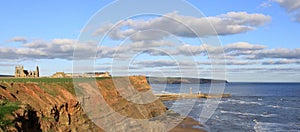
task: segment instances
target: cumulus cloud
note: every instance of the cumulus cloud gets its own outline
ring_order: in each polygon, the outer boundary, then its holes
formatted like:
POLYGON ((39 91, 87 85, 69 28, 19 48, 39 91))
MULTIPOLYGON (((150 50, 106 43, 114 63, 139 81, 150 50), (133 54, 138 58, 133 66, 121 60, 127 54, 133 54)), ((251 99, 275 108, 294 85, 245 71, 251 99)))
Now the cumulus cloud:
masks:
POLYGON ((178 55, 185 55, 189 56, 194 55, 199 55, 205 52, 207 50, 205 50, 206 48, 204 47, 209 47, 205 44, 198 46, 186 44, 185 44, 181 46, 178 46, 176 50, 172 52, 171 52, 174 56, 175 54, 178 55))
POLYGON ((200 67, 203 65, 250 65, 259 64, 260 62, 249 60, 227 60, 226 64, 225 61, 223 62, 220 61, 213 63, 209 61, 195 61, 177 60, 146 60, 144 61, 138 61, 133 63, 132 65, 139 67, 173 67, 188 68, 195 67, 193 68, 200 66, 200 67))
POLYGON ((241 33, 256 29, 257 27, 262 26, 271 20, 271 17, 266 15, 260 14, 250 14, 246 12, 228 12, 228 13, 215 16, 207 17, 197 17, 180 15, 176 12, 172 12, 160 17, 153 18, 149 20, 141 20, 129 19, 119 22, 119 24, 108 24, 101 27, 95 34, 96 35, 102 34, 106 31, 110 31, 109 36, 113 39, 124 39, 132 35, 132 41, 136 41, 146 39, 160 39, 167 36, 172 35, 183 37, 197 37, 196 34, 200 36, 222 35, 226 35, 235 34, 241 33), (214 29, 211 28, 211 24, 212 25, 214 29), (150 32, 146 30, 153 30, 150 32), (117 25, 114 28, 113 25, 117 25))
POLYGON ((158 56, 162 55, 164 56, 168 55, 165 53, 169 51, 165 49, 170 49, 170 47, 174 46, 174 43, 170 41, 163 40, 159 40, 157 41, 140 41, 129 43, 125 43, 118 46, 112 47, 108 46, 104 46, 100 47, 99 48, 97 51, 97 57, 100 58, 108 58, 121 59, 129 57, 136 54, 143 53, 150 54, 148 55, 158 56))
MULTIPOLYGON (((267 49, 266 46, 258 44, 251 44, 247 42, 239 42, 228 44, 223 47, 217 47, 207 44, 198 45, 183 44, 178 46, 171 41, 162 40, 156 41, 146 40, 148 41, 138 41, 116 46, 97 46, 97 43, 93 42, 84 43, 77 45, 76 50, 80 59, 89 59, 92 57, 97 57, 97 59, 107 58, 122 59, 128 57, 134 57, 134 55, 142 53, 152 56, 175 56, 196 57, 200 56, 209 59, 210 57, 208 53, 216 53, 220 54, 223 50, 225 54, 224 58, 227 59, 227 65, 253 65, 257 64, 268 65, 295 64, 299 64, 300 56, 300 48, 292 49, 283 48, 267 49), (92 56, 87 56, 91 53, 98 53, 92 56)), ((35 40, 22 44, 21 47, 1 47, 0 52, 1 60, 13 60, 36 59, 56 59, 54 58, 72 60, 73 56, 76 40, 70 39, 54 39, 49 41, 41 40, 35 40)), ((167 61, 158 60, 150 62, 144 62, 134 63, 137 65, 144 65, 156 67, 157 66, 174 66, 178 63, 167 61)), ((196 62, 200 65, 211 65, 212 63, 208 61, 196 62)), ((178 62, 185 66, 189 66, 193 64, 186 62, 182 62, 185 60, 178 62)), ((215 60, 221 62, 215 62, 212 64, 218 64, 223 65, 224 63, 219 60, 215 60)))
POLYGON ((256 59, 254 60, 263 59, 300 59, 300 48, 292 49, 285 48, 281 48, 267 49, 267 47, 263 45, 256 45, 250 44, 237 43, 233 44, 230 44, 226 46, 225 45, 226 55, 229 56, 241 56, 245 58, 246 59, 256 59))
POLYGON ((11 39, 10 38, 9 42, 17 42, 26 43, 27 42, 27 38, 23 37, 15 37, 11 39))
POLYGON ((112 57, 121 58, 128 57, 128 55, 135 54, 139 52, 143 51, 147 52, 148 49, 159 47, 171 47, 174 43, 170 41, 166 41, 162 40, 158 41, 139 41, 125 44, 118 46, 113 47, 109 46, 103 46, 99 47, 96 42, 78 43, 77 44, 77 40, 71 39, 53 39, 49 41, 43 40, 34 40, 23 44, 19 47, 0 47, 0 55, 2 60, 5 59, 56 59, 54 58, 62 59, 66 59, 70 60, 74 58, 73 57, 74 51, 76 51, 76 56, 80 59, 86 59, 94 57, 103 58, 114 58, 112 57), (91 55, 91 53, 95 53, 95 55, 91 55))
POLYGON ((167 60, 151 60, 146 61, 140 61, 133 63, 133 65, 137 65, 141 67, 157 67, 172 66, 176 66, 180 65, 175 61, 167 60))
MULTIPOLYGON (((74 48, 76 41, 77 40, 67 39, 54 39, 50 41, 38 40, 34 40, 30 42, 26 43, 25 43, 20 47, 1 47, 0 50, 0 56, 4 59, 53 59, 57 58, 68 59, 72 59, 73 55, 74 48)), ((87 53, 91 51, 95 48, 88 45, 78 48, 82 51, 87 53)))
POLYGON ((278 49, 271 49, 259 51, 253 52, 252 53, 254 56, 253 60, 254 59, 258 59, 271 58, 275 58, 292 59, 300 59, 300 48, 294 49, 280 48, 276 48, 278 49))
POLYGON ((238 42, 234 43, 226 45, 224 49, 226 49, 224 50, 228 52, 233 51, 247 51, 262 50, 267 48, 267 47, 263 45, 253 44, 252 44, 245 42, 238 42))
POLYGON ((298 10, 300 7, 300 1, 298 0, 273 0, 276 2, 280 4, 280 6, 284 7, 287 11, 291 12, 292 11, 298 10))
POLYGON ((299 22, 300 22, 300 1, 298 0, 273 0, 276 2, 282 7, 286 9, 287 12, 293 15, 294 15, 294 19, 299 22))
POLYGON ((257 27, 255 26, 262 26, 267 22, 271 20, 271 18, 272 17, 261 14, 255 13, 254 14, 250 14, 246 12, 229 12, 226 14, 219 15, 220 18, 223 18, 223 20, 228 20, 228 18, 231 22, 240 25, 257 27))
POLYGON ((224 63, 220 61, 215 63, 210 62, 206 61, 202 62, 198 62, 199 65, 250 65, 259 64, 259 62, 250 60, 241 60, 236 59, 232 60, 226 60, 226 62, 224 63))
POLYGON ((275 73, 282 72, 291 72, 295 73, 295 71, 299 71, 300 69, 300 68, 294 67, 295 68, 288 67, 290 68, 285 67, 275 68, 257 67, 254 67, 250 68, 229 68, 228 67, 227 72, 235 72, 240 73, 244 72, 261 73, 261 72, 268 73, 268 72, 272 73, 277 72, 275 73))
POLYGON ((292 64, 300 64, 300 60, 296 60, 292 59, 293 60, 286 59, 282 59, 284 60, 275 60, 277 61, 271 60, 261 63, 264 65, 277 65, 292 64))
MULTIPOLYGON (((204 44, 197 46, 193 45, 185 44, 181 46, 178 46, 176 50, 172 52, 170 52, 174 55, 185 55, 189 56, 194 55, 205 55, 210 54, 212 55, 217 54, 221 54, 224 52, 225 54, 232 55, 239 55, 243 53, 244 52, 250 52, 252 53, 254 51, 266 49, 267 47, 263 45, 256 44, 252 44, 245 42, 235 42, 237 43, 228 44, 222 47, 213 46, 208 44, 204 44)), ((229 55, 228 57, 230 57, 229 55)))

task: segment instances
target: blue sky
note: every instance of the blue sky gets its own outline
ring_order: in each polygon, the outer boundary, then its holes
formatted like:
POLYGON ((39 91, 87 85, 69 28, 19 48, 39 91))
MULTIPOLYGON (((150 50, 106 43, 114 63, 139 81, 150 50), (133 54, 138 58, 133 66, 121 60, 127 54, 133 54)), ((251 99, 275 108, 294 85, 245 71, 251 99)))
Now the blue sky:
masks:
MULTIPOLYGON (((271 82, 300 82, 300 49, 299 45, 300 23, 300 2, 296 0, 245 0, 241 1, 231 0, 222 1, 218 0, 204 1, 200 0, 188 0, 190 4, 200 10, 208 19, 216 29, 218 36, 201 32, 206 27, 200 17, 188 12, 181 12, 176 9, 182 5, 173 5, 175 9, 171 11, 161 11, 164 15, 173 17, 188 23, 188 26, 196 28, 201 27, 198 32, 203 34, 200 39, 218 37, 224 49, 227 63, 226 68, 226 79, 230 81, 271 82)), ((1 34, 0 39, 0 74, 14 74, 14 65, 24 65, 28 70, 33 69, 39 64, 42 76, 48 76, 57 71, 72 72, 72 64, 73 50, 80 35, 85 34, 83 30, 99 10, 108 6, 112 1, 105 0, 77 1, 60 1, 4 1, 0 6, 0 14, 1 18, 0 27, 1 34)), ((180 26, 167 27, 160 21, 166 21, 163 16, 138 15, 134 17, 128 16, 128 19, 123 21, 123 25, 108 33, 102 47, 98 47, 99 40, 91 44, 83 43, 79 51, 84 54, 97 48, 97 57, 95 69, 99 71, 109 71, 117 75, 122 75, 123 68, 130 68, 130 74, 161 75, 178 76, 183 71, 181 75, 188 76, 191 71, 197 70, 202 78, 212 78, 210 61, 206 55, 208 50, 216 49, 204 43, 199 45, 196 37, 191 36, 188 32, 180 31, 180 26), (167 56, 157 53, 149 49, 159 49, 172 55, 167 56), (120 61, 126 54, 130 62, 130 66, 124 62, 120 61), (110 68, 112 64, 117 65, 115 72, 110 68), (113 58, 112 55, 117 51, 120 57, 113 58), (182 69, 178 71, 178 64, 182 65, 182 69), (153 25, 158 25, 157 29, 153 30, 153 25), (129 30, 136 34, 129 34, 129 30), (152 20, 150 25, 146 23, 152 20)), ((127 11, 120 8, 111 11, 107 16, 111 15, 111 19, 100 20, 93 24, 96 31, 102 30, 108 32, 108 27, 117 23, 112 17, 127 11)), ((127 7, 136 8, 133 0, 127 7)), ((84 72, 84 67, 79 72, 84 72)))

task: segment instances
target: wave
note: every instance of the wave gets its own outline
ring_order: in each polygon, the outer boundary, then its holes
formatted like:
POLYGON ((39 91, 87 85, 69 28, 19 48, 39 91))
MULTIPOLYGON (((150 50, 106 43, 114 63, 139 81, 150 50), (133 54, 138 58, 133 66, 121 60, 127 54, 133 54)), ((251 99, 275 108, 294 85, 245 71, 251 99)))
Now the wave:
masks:
POLYGON ((291 107, 287 107, 276 105, 267 105, 267 107, 276 108, 289 109, 300 109, 300 108, 291 107))
POLYGON ((156 94, 177 94, 173 92, 163 91, 157 91, 153 90, 153 93, 156 94))
POLYGON ((219 111, 224 114, 232 114, 237 115, 250 116, 254 116, 269 117, 274 117, 278 115, 276 114, 269 114, 265 113, 261 114, 249 113, 245 112, 245 113, 240 112, 228 111, 221 111, 223 110, 219 111))
POLYGON ((255 122, 254 129, 257 132, 274 131, 295 131, 295 132, 300 130, 300 124, 298 123, 286 123, 288 124, 278 123, 262 122, 256 121, 258 120, 252 120, 255 122))
POLYGON ((236 100, 232 99, 228 99, 228 102, 235 104, 243 104, 256 105, 262 105, 262 103, 258 102, 250 101, 236 100))

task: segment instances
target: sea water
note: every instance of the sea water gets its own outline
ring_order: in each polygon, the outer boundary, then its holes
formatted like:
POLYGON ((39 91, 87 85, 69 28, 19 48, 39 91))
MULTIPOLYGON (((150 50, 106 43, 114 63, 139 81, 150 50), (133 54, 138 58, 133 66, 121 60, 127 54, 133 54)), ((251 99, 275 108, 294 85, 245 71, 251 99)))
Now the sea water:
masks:
MULTIPOLYGON (((213 132, 218 131, 238 131, 236 132, 245 131, 255 131, 259 132, 270 131, 270 132, 277 131, 285 132, 286 131, 296 132, 300 131, 300 83, 227 83, 225 86, 224 93, 229 93, 233 96, 229 98, 224 98, 220 100, 217 108, 209 119, 203 122, 199 116, 205 105, 206 99, 193 99, 186 102, 194 102, 192 109, 190 109, 188 115, 201 122, 207 127, 206 129, 213 132)), ((188 92, 191 87, 194 93, 200 92, 204 93, 208 93, 211 85, 207 84, 195 85, 197 84, 151 84, 154 93, 178 93, 184 91, 188 92)), ((191 105, 187 103, 183 103, 174 105, 175 101, 165 101, 163 104, 177 112, 185 111, 186 105, 191 105)))

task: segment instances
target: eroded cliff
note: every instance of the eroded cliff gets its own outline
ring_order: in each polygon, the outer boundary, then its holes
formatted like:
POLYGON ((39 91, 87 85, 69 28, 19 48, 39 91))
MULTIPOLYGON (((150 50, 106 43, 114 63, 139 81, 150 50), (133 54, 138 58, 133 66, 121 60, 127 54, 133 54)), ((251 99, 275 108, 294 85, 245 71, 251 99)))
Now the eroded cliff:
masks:
MULTIPOLYGON (((4 80, 0 80, 0 108, 6 111, 1 118, 1 123, 0 131, 88 131, 105 131, 95 124, 96 120, 91 121, 85 113, 82 106, 83 100, 78 99, 75 95, 73 81, 50 82, 45 81, 37 82, 23 82, 4 80)), ((96 80, 97 87, 104 99, 104 103, 108 105, 114 112, 131 119, 148 119, 162 115, 168 110, 166 108, 160 100, 155 100, 154 102, 143 104, 137 104, 124 98, 116 88, 115 82, 122 84, 121 86, 129 85, 126 81, 123 85, 122 78, 117 79, 117 82, 111 78, 104 78, 106 79, 96 80)), ((133 77, 129 77, 130 82, 130 86, 137 90, 139 92, 146 92, 150 90, 150 86, 147 82, 146 77, 140 76, 133 77)), ((88 84, 84 82, 75 85, 79 85, 84 89, 88 84)), ((93 99, 93 97, 86 97, 89 99, 93 99)), ((179 124, 178 128, 183 129, 179 124)), ((93 101, 98 101, 95 97, 93 101)), ((98 119, 103 122, 102 118, 98 119)), ((121 122, 123 126, 125 122, 121 122)))

